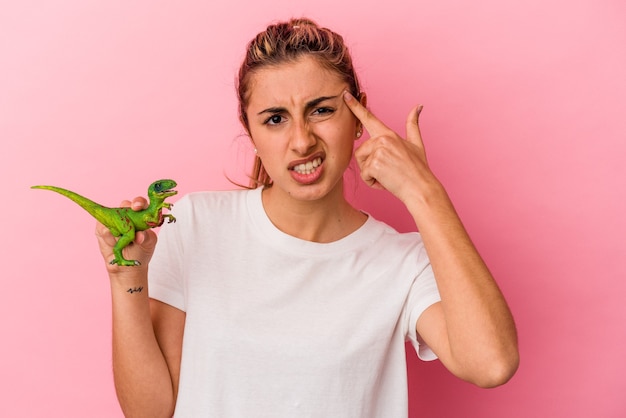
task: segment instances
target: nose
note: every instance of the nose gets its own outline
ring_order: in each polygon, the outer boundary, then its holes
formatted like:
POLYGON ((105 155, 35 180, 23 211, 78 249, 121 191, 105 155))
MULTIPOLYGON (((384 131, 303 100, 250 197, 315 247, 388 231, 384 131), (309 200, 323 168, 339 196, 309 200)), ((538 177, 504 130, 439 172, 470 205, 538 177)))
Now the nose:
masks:
POLYGON ((317 139, 314 133, 309 124, 304 121, 299 121, 296 123, 294 123, 293 128, 291 134, 291 139, 290 144, 293 151, 300 155, 304 155, 308 154, 317 143, 317 139))

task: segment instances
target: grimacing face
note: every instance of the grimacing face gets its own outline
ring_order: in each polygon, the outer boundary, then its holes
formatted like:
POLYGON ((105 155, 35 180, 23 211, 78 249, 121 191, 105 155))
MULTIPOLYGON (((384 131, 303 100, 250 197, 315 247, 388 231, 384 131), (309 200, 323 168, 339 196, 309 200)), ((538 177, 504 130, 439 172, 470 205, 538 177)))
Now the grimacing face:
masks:
POLYGON ((273 188, 278 188, 283 193, 297 199, 312 200, 322 198, 333 192, 341 185, 343 174, 350 162, 356 137, 357 120, 344 102, 342 93, 349 87, 342 77, 319 64, 314 58, 304 56, 296 61, 258 70, 250 78, 249 101, 246 111, 251 138, 266 170, 274 182, 273 188))

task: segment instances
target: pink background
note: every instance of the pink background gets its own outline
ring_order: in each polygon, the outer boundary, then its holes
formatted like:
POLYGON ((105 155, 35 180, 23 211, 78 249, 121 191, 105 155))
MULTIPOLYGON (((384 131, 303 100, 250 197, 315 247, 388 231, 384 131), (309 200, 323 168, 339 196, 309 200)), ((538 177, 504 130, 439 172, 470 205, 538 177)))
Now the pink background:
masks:
MULTIPOLYGON (((621 0, 532 0, 505 2, 498 0, 391 0, 344 5, 336 0, 298 1, 44 1, 22 0, 4 3, 0 13, 0 172, 3 183, 0 309, 0 417, 121 417, 113 391, 110 360, 110 307, 108 283, 93 234, 93 219, 72 203, 50 192, 29 190, 29 185, 45 183, 67 187, 111 206, 124 198, 144 194, 149 182, 166 176, 178 180, 180 192, 230 188, 226 175, 244 182, 251 151, 237 120, 233 80, 247 41, 272 20, 307 15, 343 34, 350 45, 373 111, 390 126, 403 133, 406 114, 414 103, 423 103, 422 130, 432 167, 445 184, 473 238, 500 283, 518 322, 522 360, 519 372, 507 386, 484 391, 454 379, 437 363, 420 363, 410 354, 411 417, 626 417, 626 247, 624 237, 626 230, 626 4, 621 0)), ((385 193, 372 192, 360 183, 353 187, 358 205, 401 230, 414 229, 404 209, 385 193)))

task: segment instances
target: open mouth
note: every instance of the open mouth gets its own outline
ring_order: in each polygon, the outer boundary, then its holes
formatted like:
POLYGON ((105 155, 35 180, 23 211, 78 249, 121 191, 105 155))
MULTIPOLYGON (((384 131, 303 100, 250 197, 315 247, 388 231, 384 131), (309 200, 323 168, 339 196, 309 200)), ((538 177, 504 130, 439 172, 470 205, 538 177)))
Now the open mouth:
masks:
POLYGON ((305 175, 313 173, 317 167, 321 165, 323 161, 321 157, 317 157, 312 160, 305 163, 298 164, 291 168, 294 172, 305 175))
POLYGON ((177 194, 178 192, 172 188, 170 189, 164 190, 160 193, 163 195, 172 196, 177 194))
POLYGON ((176 182, 170 180, 164 181, 158 181, 153 184, 155 194, 159 196, 163 196, 167 197, 175 195, 178 193, 177 191, 172 189, 177 186, 176 182))

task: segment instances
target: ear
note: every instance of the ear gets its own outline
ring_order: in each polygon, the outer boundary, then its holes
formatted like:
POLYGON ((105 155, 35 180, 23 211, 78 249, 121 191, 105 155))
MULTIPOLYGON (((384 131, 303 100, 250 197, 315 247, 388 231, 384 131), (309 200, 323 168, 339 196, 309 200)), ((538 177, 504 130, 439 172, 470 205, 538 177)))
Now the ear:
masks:
POLYGON ((248 127, 244 119, 240 114, 239 118, 238 118, 247 135, 250 136, 249 128, 248 127))
POLYGON ((365 107, 367 107, 367 94, 364 92, 360 92, 359 95, 359 102, 365 107))
MULTIPOLYGON (((367 107, 367 94, 364 92, 360 92, 359 95, 359 101, 362 106, 367 107)), ((362 132, 363 130, 363 126, 361 122, 357 117, 357 121, 356 128, 357 132, 362 132)))

